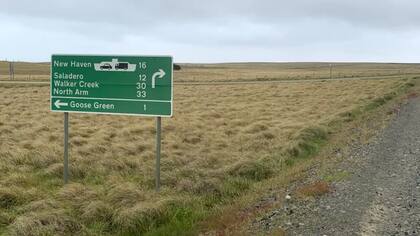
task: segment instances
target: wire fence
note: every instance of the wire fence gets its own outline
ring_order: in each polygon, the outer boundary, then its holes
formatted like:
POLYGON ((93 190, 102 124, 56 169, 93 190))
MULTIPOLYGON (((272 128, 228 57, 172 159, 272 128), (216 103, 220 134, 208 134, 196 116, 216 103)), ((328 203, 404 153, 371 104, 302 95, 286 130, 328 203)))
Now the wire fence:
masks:
POLYGON ((31 81, 48 80, 50 75, 50 63, 29 63, 25 62, 7 61, 0 61, 0 80, 6 80, 27 81, 31 81))
MULTIPOLYGON (((362 77, 405 76, 420 75, 420 64, 377 63, 222 63, 220 64, 177 64, 180 68, 174 71, 174 81, 182 83, 214 82, 256 81, 291 80, 357 78, 362 77)), ((34 63, 22 62, 0 61, 0 80, 29 81, 49 81, 50 77, 50 63, 34 63)))

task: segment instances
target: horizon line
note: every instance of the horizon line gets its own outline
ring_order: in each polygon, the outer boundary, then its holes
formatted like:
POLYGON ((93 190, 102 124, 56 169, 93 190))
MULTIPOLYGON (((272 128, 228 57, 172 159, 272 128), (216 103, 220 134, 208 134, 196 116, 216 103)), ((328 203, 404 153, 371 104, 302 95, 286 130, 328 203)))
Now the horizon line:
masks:
MULTIPOLYGON (((334 64, 420 64, 420 62, 407 62, 385 61, 371 61, 365 60, 367 61, 236 61, 214 62, 175 62, 174 60, 173 64, 204 64, 202 65, 209 64, 272 64, 301 63, 311 63, 334 64)), ((9 60, 5 59, 7 60, 0 60, 0 62, 15 62, 26 63, 43 64, 52 63, 49 61, 42 61, 20 60, 9 60)))

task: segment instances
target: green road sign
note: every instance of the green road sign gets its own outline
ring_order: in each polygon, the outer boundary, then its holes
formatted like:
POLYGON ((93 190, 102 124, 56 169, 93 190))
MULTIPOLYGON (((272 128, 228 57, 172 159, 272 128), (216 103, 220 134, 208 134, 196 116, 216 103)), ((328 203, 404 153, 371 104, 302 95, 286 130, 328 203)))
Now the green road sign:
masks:
POLYGON ((168 56, 119 56, 85 55, 52 55, 51 64, 51 110, 59 112, 80 112, 135 115, 148 116, 161 116, 168 117, 172 116, 173 90, 172 57, 168 56))

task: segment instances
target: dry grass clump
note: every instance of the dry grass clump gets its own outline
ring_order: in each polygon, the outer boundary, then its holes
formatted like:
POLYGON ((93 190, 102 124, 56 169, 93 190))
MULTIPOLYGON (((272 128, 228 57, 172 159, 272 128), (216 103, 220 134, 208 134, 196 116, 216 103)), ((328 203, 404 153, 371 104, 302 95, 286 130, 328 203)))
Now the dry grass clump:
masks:
POLYGON ((321 196, 330 192, 331 191, 331 187, 330 186, 327 182, 323 181, 318 181, 311 184, 304 186, 303 186, 296 190, 298 196, 303 197, 314 197, 321 196))
POLYGON ((73 183, 65 186, 58 191, 57 195, 57 199, 61 201, 66 202, 67 204, 72 206, 75 210, 80 211, 90 201, 97 199, 97 195, 98 193, 92 190, 85 185, 84 185, 77 183, 73 183))
POLYGON ((253 180, 259 181, 271 177, 274 173, 274 171, 272 163, 270 160, 250 160, 248 161, 239 163, 232 167, 232 169, 228 173, 234 176, 238 176, 253 180))
MULTIPOLYGON (((44 169, 43 169, 42 173, 46 176, 57 178, 62 178, 63 175, 64 165, 61 160, 60 162, 56 162, 51 164, 44 169)), ((79 166, 75 163, 70 163, 69 165, 69 169, 71 169, 70 174, 71 178, 85 178, 90 170, 93 169, 86 166, 79 166)))
POLYGON ((130 207, 136 204, 136 203, 144 201, 146 198, 144 193, 140 190, 139 186, 137 186, 131 183, 118 183, 120 184, 115 184, 110 190, 107 195, 107 198, 109 202, 113 206, 117 208, 126 207, 130 207))
POLYGON ((34 212, 47 211, 52 209, 55 210, 59 209, 61 206, 56 200, 50 199, 49 198, 47 199, 35 200, 31 202, 16 209, 19 213, 34 212))
POLYGON ((74 218, 66 214, 64 210, 48 210, 50 211, 31 212, 27 214, 17 217, 12 224, 8 228, 9 230, 8 235, 25 236, 52 235, 77 235, 81 233, 83 229, 83 225, 75 220, 74 218))
POLYGON ((12 172, 7 175, 7 178, 0 179, 0 185, 4 186, 6 188, 19 186, 23 188, 29 188, 33 187, 36 183, 36 180, 32 179, 30 175, 25 175, 24 173, 20 173, 12 172))
MULTIPOLYGON (((64 164, 62 163, 56 163, 49 165, 44 171, 45 174, 49 176, 53 176, 57 178, 60 178, 63 174, 64 168, 64 164)), ((74 171, 74 169, 72 169, 72 174, 74 171)))
POLYGON ((0 211, 0 227, 4 228, 11 224, 12 223, 14 219, 8 214, 7 213, 2 211, 1 213, 0 211))
POLYGON ((157 225, 162 223, 162 218, 164 218, 164 207, 159 203, 150 204, 144 203, 140 203, 131 207, 120 210, 116 213, 113 219, 113 225, 118 228, 123 232, 128 232, 132 234, 136 234, 147 231, 149 229, 157 225))
POLYGON ((210 179, 207 179, 197 180, 192 184, 191 188, 187 189, 186 190, 195 194, 202 195, 221 195, 220 183, 221 182, 214 178, 210 179))
POLYGON ((24 195, 22 195, 22 191, 19 190, 15 188, 9 187, 11 188, 0 188, 0 208, 7 209, 9 209, 13 207, 22 204, 24 201, 25 203, 24 195))
POLYGON ((114 215, 114 210, 111 205, 100 200, 92 200, 88 202, 87 202, 83 209, 81 209, 82 211, 81 218, 82 218, 84 222, 92 223, 99 222, 104 222, 105 224, 112 221, 113 213, 114 215))
MULTIPOLYGON (((51 153, 44 153, 39 151, 35 151, 29 150, 28 151, 19 153, 18 155, 14 155, 14 159, 11 159, 12 163, 16 165, 29 166, 39 169, 48 167, 49 165, 54 164, 57 162, 61 161, 58 156, 51 153)), ((26 143, 24 143, 22 148, 26 149, 26 143)))

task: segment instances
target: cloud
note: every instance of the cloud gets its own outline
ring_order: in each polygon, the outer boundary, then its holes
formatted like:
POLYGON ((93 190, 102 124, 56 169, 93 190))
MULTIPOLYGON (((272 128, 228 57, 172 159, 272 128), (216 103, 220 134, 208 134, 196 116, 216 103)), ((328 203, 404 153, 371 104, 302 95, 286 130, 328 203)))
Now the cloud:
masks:
POLYGON ((280 24, 285 21, 293 21, 301 19, 324 19, 347 22, 357 25, 388 28, 397 27, 414 27, 420 25, 420 16, 417 11, 420 7, 420 2, 413 0, 345 0, 341 1, 333 0, 301 0, 289 1, 267 0, 233 0, 229 1, 215 0, 205 2, 193 0, 181 0, 177 1, 169 0, 145 1, 126 0, 116 1, 82 0, 64 1, 46 0, 35 3, 29 0, 17 0, 3 3, 0 13, 19 16, 21 19, 27 17, 40 18, 54 20, 62 20, 74 22, 89 22, 95 24, 106 24, 147 28, 169 23, 211 22, 218 21, 223 22, 227 19, 236 18, 248 19, 254 22, 260 22, 266 24, 280 24))
POLYGON ((145 1, 126 0, 118 1, 79 0, 69 1, 60 1, 46 0, 35 3, 28 0, 0 1, 0 26, 5 37, 0 38, 0 44, 9 46, 3 50, 5 56, 36 60, 46 60, 51 52, 82 53, 109 53, 156 54, 169 53, 185 61, 254 61, 259 60, 270 61, 347 60, 356 60, 401 61, 419 58, 420 52, 413 38, 418 38, 420 34, 420 15, 416 11, 420 6, 420 2, 412 0, 373 0, 369 1, 355 0, 301 0, 289 1, 267 0, 249 0, 175 1, 167 0, 145 1))

